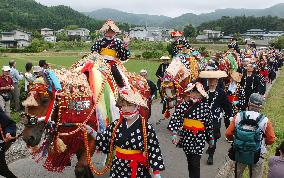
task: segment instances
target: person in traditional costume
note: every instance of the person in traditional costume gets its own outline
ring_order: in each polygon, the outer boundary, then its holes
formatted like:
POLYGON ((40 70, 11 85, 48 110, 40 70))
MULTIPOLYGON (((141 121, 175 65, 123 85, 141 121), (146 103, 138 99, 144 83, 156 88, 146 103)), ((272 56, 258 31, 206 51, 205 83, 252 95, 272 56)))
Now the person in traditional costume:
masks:
MULTIPOLYGON (((225 92, 232 107, 233 116, 234 116, 240 111, 244 110, 245 100, 245 92, 244 88, 240 84, 242 77, 242 76, 240 73, 236 72, 232 72, 230 75, 230 81, 225 87, 225 92)), ((227 129, 230 123, 230 120, 225 120, 225 126, 227 129)))
POLYGON ((187 38, 183 37, 183 32, 177 31, 175 31, 171 33, 171 37, 173 38, 172 47, 171 51, 170 52, 172 56, 173 57, 181 53, 188 53, 188 51, 191 47, 189 43, 186 39, 187 38))
POLYGON ((233 115, 232 106, 228 99, 227 95, 226 94, 222 88, 218 87, 218 79, 223 78, 227 77, 227 76, 226 72, 222 71, 201 71, 199 75, 199 78, 207 79, 208 81, 208 89, 207 93, 209 97, 208 96, 208 101, 209 107, 211 110, 213 122, 214 138, 214 146, 209 148, 208 148, 207 152, 209 155, 207 162, 208 166, 213 164, 213 159, 216 148, 216 144, 218 140, 221 136, 221 122, 222 118, 224 118, 224 122, 229 122, 229 119, 234 116, 233 115))
POLYGON ((91 52, 94 53, 98 53, 104 56, 105 61, 110 64, 112 74, 117 84, 122 89, 125 85, 123 78, 118 68, 116 63, 119 62, 116 60, 124 61, 128 60, 130 55, 130 52, 128 47, 129 39, 130 38, 126 37, 122 40, 116 37, 116 34, 121 33, 119 29, 113 21, 109 19, 105 23, 100 30, 104 35, 105 36, 101 39, 97 40, 93 46, 91 48, 91 52))
POLYGON ((246 72, 244 74, 242 78, 241 85, 242 86, 243 86, 245 91, 246 101, 243 110, 247 110, 246 109, 248 106, 249 98, 252 93, 263 93, 264 87, 262 83, 266 82, 265 81, 264 78, 259 75, 257 75, 255 71, 255 67, 253 64, 249 63, 246 68, 246 72))
POLYGON ((240 54, 240 50, 238 45, 237 40, 236 38, 232 38, 231 41, 231 42, 228 46, 229 49, 233 49, 238 53, 240 54))
POLYGON ((87 126, 86 127, 87 132, 95 138, 96 149, 106 153, 110 153, 109 157, 112 158, 110 170, 110 178, 116 178, 120 177, 129 178, 151 178, 151 172, 154 178, 161 178, 160 171, 164 170, 165 168, 158 139, 154 130, 153 126, 146 121, 146 118, 144 118, 139 114, 139 110, 143 107, 147 108, 147 103, 140 93, 131 88, 126 88, 120 90, 117 102, 117 106, 120 108, 121 117, 109 125, 103 133, 97 133, 91 128, 87 126), (111 155, 114 150, 115 152, 115 156, 111 155))
POLYGON ((207 100, 208 96, 203 87, 201 83, 196 82, 194 83, 190 83, 185 91, 188 95, 184 99, 182 103, 176 107, 175 111, 172 116, 168 125, 168 129, 172 132, 172 142, 178 146, 182 148, 186 155, 188 164, 189 177, 194 178, 200 178, 200 161, 206 142, 210 144, 209 148, 214 146, 213 126, 212 115, 207 100), (177 136, 179 135, 180 137, 179 142, 177 136))
POLYGON ((165 76, 166 70, 169 66, 169 64, 170 58, 167 56, 163 56, 159 59, 163 61, 162 62, 159 66, 156 72, 156 77, 158 78, 157 83, 157 87, 159 91, 160 96, 162 97, 161 85, 163 77, 165 76))

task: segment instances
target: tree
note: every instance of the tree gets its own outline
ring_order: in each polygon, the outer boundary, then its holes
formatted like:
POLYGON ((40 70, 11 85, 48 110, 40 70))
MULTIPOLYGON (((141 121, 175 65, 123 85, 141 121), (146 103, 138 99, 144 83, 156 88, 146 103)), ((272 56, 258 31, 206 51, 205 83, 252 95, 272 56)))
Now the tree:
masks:
POLYGON ((63 33, 57 33, 56 35, 57 41, 68 41, 68 38, 67 34, 62 32, 63 33))
POLYGON ((79 26, 77 25, 69 25, 64 28, 66 30, 74 30, 79 28, 79 26))
POLYGON ((273 46, 276 48, 282 50, 280 49, 284 49, 284 35, 281 36, 277 38, 277 39, 273 41, 273 46))
POLYGON ((197 35, 197 31, 195 27, 191 24, 185 26, 183 32, 184 30, 184 36, 186 37, 195 38, 197 35))

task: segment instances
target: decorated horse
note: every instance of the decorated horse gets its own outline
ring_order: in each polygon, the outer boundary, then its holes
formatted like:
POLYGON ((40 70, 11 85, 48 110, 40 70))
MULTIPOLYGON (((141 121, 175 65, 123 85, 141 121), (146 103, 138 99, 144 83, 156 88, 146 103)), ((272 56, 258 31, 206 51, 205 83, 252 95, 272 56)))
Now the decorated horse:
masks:
MULTIPOLYGON (((116 84, 111 74, 110 67, 99 54, 92 54, 72 65, 70 69, 48 70, 46 77, 37 78, 30 88, 27 99, 22 103, 25 107, 25 112, 22 119, 26 120, 23 134, 23 138, 29 147, 32 147, 33 152, 33 156, 36 161, 44 160, 43 166, 49 171, 62 172, 66 166, 70 166, 72 157, 76 154, 78 161, 75 167, 75 173, 76 177, 93 177, 93 173, 97 175, 102 175, 108 171, 108 166, 104 167, 101 171, 94 169, 94 166, 90 166, 94 148, 94 141, 91 136, 91 131, 88 136, 82 133, 86 130, 101 132, 106 128, 108 124, 120 117, 118 108, 116 106, 116 101, 119 89, 116 84), (61 86, 59 90, 55 90, 56 86, 61 86)), ((120 62, 118 65, 123 74, 127 86, 136 88, 144 97, 149 98, 150 92, 146 79, 128 72, 120 62)), ((148 112, 144 110, 144 115, 148 112)))
POLYGON ((182 100, 184 91, 187 87, 188 84, 192 81, 196 80, 198 76, 198 72, 199 68, 198 63, 195 57, 187 55, 188 54, 180 54, 176 56, 175 56, 166 71, 166 75, 164 77, 162 81, 161 86, 163 101, 163 109, 162 113, 164 116, 164 118, 169 118, 170 114, 169 109, 171 109, 178 105, 182 100))

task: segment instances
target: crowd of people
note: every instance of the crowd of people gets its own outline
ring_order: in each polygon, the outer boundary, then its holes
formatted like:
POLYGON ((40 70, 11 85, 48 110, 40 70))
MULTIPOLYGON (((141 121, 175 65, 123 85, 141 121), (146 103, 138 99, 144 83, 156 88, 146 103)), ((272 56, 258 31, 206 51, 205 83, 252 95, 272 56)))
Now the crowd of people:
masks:
MULTIPOLYGON (((206 143, 209 145, 206 151, 208 155, 207 164, 210 165, 214 164, 214 155, 218 146, 218 141, 222 134, 221 127, 223 119, 226 129, 225 135, 229 143, 233 141, 229 157, 236 162, 236 176, 241 178, 245 167, 249 165, 251 177, 261 178, 263 173, 263 157, 266 152, 265 146, 273 144, 276 139, 271 121, 260 112, 265 99, 267 84, 275 79, 277 70, 283 65, 284 54, 273 48, 266 50, 259 50, 251 46, 244 49, 239 49, 236 39, 233 39, 226 52, 218 52, 209 59, 190 46, 187 40, 182 36, 182 32, 172 32, 173 42, 172 58, 179 57, 189 71, 192 57, 198 61, 198 77, 190 82, 183 90, 181 101, 175 107, 167 128, 171 131, 170 140, 185 152, 188 164, 189 178, 200 178, 200 162, 206 143), (245 150, 245 155, 241 150, 245 150)), ((95 149, 110 154, 111 163, 110 170, 110 177, 119 177, 144 178, 148 177, 161 178, 160 172, 167 168, 163 160, 162 152, 154 128, 148 118, 144 118, 140 112, 142 108, 147 108, 150 113, 152 101, 157 97, 157 90, 161 96, 161 102, 166 102, 161 90, 161 85, 169 67, 171 58, 167 56, 161 56, 162 63, 157 70, 156 75, 158 79, 157 86, 147 78, 148 72, 145 68, 140 71, 140 75, 146 79, 150 90, 150 98, 144 98, 139 92, 135 92, 132 88, 127 87, 124 76, 117 63, 128 60, 130 53, 128 48, 129 38, 125 37, 123 41, 115 36, 121 31, 112 20, 108 20, 100 31, 105 35, 91 47, 91 52, 103 55, 105 62, 110 65, 110 70, 119 89, 119 93, 116 105, 120 111, 121 118, 109 124, 103 133, 99 133, 90 127, 86 127, 86 131, 97 141, 95 149)), ((21 110, 19 99, 20 93, 19 82, 25 79, 25 91, 28 92, 30 83, 32 83, 38 75, 49 75, 46 70, 48 66, 45 60, 39 61, 39 66, 34 66, 30 63, 25 64, 26 74, 21 74, 16 68, 16 61, 12 60, 8 66, 3 66, 2 70, 3 74, 0 79, 0 108, 10 117, 10 101, 13 97, 14 107, 17 112, 21 110)), ((284 159, 283 141, 277 151, 277 156, 269 158, 269 177, 278 178, 283 177, 284 159)), ((14 177, 7 167, 4 156, 5 151, 3 146, 5 142, 1 141, 0 150, 1 169, 0 174, 7 177, 14 177)), ((1 116, 1 124, 7 138, 15 134, 15 127, 13 122, 1 116)), ((47 76, 47 82, 51 88, 60 90, 60 86, 51 86, 47 76)))

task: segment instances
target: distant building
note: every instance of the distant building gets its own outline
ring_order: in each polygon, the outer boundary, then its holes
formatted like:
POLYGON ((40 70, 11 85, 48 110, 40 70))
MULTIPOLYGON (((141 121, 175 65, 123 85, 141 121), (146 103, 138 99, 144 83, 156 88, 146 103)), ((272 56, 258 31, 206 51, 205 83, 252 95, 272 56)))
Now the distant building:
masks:
POLYGON ((209 42, 209 40, 208 35, 198 35, 196 38, 197 41, 204 42, 209 42))
POLYGON ((65 29, 61 29, 56 31, 55 30, 55 34, 62 33, 66 33, 66 30, 65 29))
POLYGON ((2 36, 1 39, 2 46, 6 48, 24 48, 30 45, 31 43, 31 33, 29 32, 24 31, 20 30, 14 30, 10 32, 2 32, 1 35, 2 36))
POLYGON ((56 36, 47 36, 43 37, 44 39, 44 41, 55 43, 56 41, 56 36))
POLYGON ((208 36, 208 39, 219 39, 223 36, 223 32, 219 31, 211 30, 203 30, 203 34, 208 36))
POLYGON ((198 35, 196 38, 197 41, 206 42, 210 42, 217 41, 221 39, 222 39, 223 35, 223 32, 219 31, 211 30, 203 30, 201 35, 198 35))
POLYGON ((50 42, 54 42, 52 43, 56 42, 56 37, 53 29, 47 28, 42 28, 41 30, 41 34, 44 40, 45 41, 50 42))
POLYGON ((221 42, 225 42, 229 43, 233 38, 233 36, 222 36, 219 41, 221 42))
POLYGON ((249 29, 251 30, 247 30, 247 32, 243 34, 241 34, 242 37, 247 38, 251 38, 261 40, 272 40, 282 35, 284 35, 284 31, 267 31, 263 29, 249 29))
POLYGON ((150 41, 168 41, 170 38, 170 32, 174 31, 171 29, 164 28, 160 27, 133 27, 135 28, 130 28, 128 33, 129 33, 130 38, 134 39, 138 39, 150 41))
POLYGON ((129 37, 132 39, 136 39, 145 40, 147 36, 148 32, 147 33, 146 27, 133 27, 135 28, 130 28, 129 31, 129 37))
POLYGON ((79 29, 71 30, 66 30, 67 36, 72 39, 74 38, 75 39, 79 39, 83 41, 89 41, 90 39, 90 30, 89 30, 85 28, 77 28, 79 29))
POLYGON ((53 36, 54 34, 54 30, 49 28, 42 28, 41 30, 41 34, 43 37, 46 36, 53 36))

